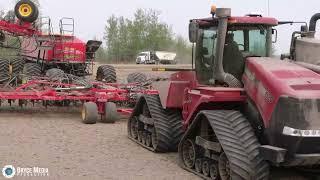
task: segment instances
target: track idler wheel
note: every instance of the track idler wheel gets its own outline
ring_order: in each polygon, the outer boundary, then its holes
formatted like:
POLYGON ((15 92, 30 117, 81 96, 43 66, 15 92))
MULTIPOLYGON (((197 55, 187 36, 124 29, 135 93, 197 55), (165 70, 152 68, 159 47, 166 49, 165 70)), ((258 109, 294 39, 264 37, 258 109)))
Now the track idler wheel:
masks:
POLYGON ((138 122, 137 118, 132 118, 130 121, 130 128, 131 136, 133 139, 137 139, 138 137, 138 122))
POLYGON ((228 159, 225 153, 223 153, 220 155, 219 162, 219 171, 221 179, 222 180, 227 180, 231 179, 231 173, 230 164, 228 159))
POLYGON ((98 108, 96 104, 92 102, 87 102, 85 103, 84 104, 82 110, 82 122, 85 124, 95 124, 97 122, 98 116, 99 115, 98 112, 98 108))
POLYGON ((213 162, 212 164, 211 162, 210 169, 210 178, 213 180, 218 180, 219 178, 219 170, 217 162, 213 162))
POLYGON ((199 173, 202 173, 202 166, 203 160, 201 159, 197 159, 195 163, 195 171, 199 173))
POLYGON ((210 175, 210 164, 209 160, 204 160, 202 164, 202 171, 204 175, 204 176, 209 177, 210 175))
POLYGON ((146 138, 146 144, 144 144, 148 147, 151 147, 152 143, 152 138, 150 133, 147 133, 146 138))
POLYGON ((191 169, 192 168, 195 166, 196 158, 196 150, 194 142, 192 140, 188 139, 189 140, 184 141, 182 147, 182 151, 183 161, 186 167, 191 169))

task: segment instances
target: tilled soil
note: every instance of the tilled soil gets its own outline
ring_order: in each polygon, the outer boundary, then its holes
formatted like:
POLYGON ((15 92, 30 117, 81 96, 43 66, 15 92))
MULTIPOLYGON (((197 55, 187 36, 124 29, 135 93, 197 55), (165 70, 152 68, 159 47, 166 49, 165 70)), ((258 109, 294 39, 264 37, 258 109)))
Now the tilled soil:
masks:
MULTIPOLYGON (((16 177, 13 179, 84 179, 86 180, 125 179, 198 179, 199 178, 177 166, 177 153, 165 154, 155 154, 137 145, 127 138, 127 126, 125 117, 114 124, 108 124, 98 123, 94 125, 85 125, 80 122, 80 111, 78 107, 71 107, 65 108, 59 107, 50 107, 46 109, 43 107, 28 107, 21 109, 17 107, 12 108, 7 106, 0 109, 0 169, 5 165, 13 165, 16 167, 38 167, 49 168, 49 177, 16 177)), ((151 77, 166 77, 173 72, 150 72, 153 66, 117 65, 118 78, 120 82, 125 82, 128 74, 132 72, 145 72, 151 77)), ((276 175, 271 179, 306 179, 296 175, 295 170, 289 169, 280 173, 274 171, 276 175)), ((170 66, 171 67, 186 67, 188 65, 170 66)))

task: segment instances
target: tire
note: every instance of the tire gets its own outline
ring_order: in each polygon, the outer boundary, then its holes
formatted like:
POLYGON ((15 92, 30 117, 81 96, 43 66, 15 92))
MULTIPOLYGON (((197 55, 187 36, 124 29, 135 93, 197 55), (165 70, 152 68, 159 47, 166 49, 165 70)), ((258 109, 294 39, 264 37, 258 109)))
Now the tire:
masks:
POLYGON ((128 83, 143 83, 147 81, 147 77, 146 75, 142 73, 136 72, 137 73, 132 73, 128 75, 127 79, 128 83))
POLYGON ((17 58, 10 61, 10 73, 13 75, 18 75, 22 73, 25 62, 23 59, 17 58))
MULTIPOLYGON (((202 113, 207 117, 224 151, 225 155, 230 162, 231 172, 231 179, 254 180, 267 180, 269 177, 269 166, 267 162, 263 158, 260 154, 259 149, 260 145, 252 127, 249 122, 241 112, 235 111, 203 111, 202 113)), ((224 173, 220 171, 221 178, 222 180, 226 179, 223 175, 224 173)))
POLYGON ((46 76, 51 80, 59 80, 63 78, 64 76, 65 78, 65 74, 63 70, 57 68, 53 68, 46 71, 46 76))
POLYGON ((92 102, 87 102, 83 104, 82 113, 81 112, 82 118, 82 122, 85 124, 96 124, 98 117, 99 113, 98 115, 98 108, 96 104, 92 102))
POLYGON ((9 64, 9 60, 4 59, 0 59, 0 83, 4 83, 10 79, 9 66, 10 62, 9 64))
POLYGON ((22 74, 23 72, 24 77, 22 77, 22 83, 25 83, 33 77, 37 77, 41 76, 41 68, 39 64, 33 63, 27 63, 25 64, 24 65, 23 69, 22 74))
POLYGON ((103 65, 99 67, 98 67, 96 79, 99 81, 105 81, 107 83, 116 83, 117 81, 116 69, 112 66, 108 65, 103 65))
POLYGON ((28 0, 20 0, 15 6, 14 10, 15 14, 19 20, 24 21, 22 22, 27 22, 31 23, 35 22, 38 18, 39 14, 39 11, 36 5, 32 1, 28 0), (29 13, 23 14, 23 10, 25 9, 30 12, 29 13))
POLYGON ((117 108, 115 103, 110 102, 106 102, 105 107, 105 114, 103 119, 102 120, 103 123, 114 123, 120 119, 120 117, 117 111, 117 108))

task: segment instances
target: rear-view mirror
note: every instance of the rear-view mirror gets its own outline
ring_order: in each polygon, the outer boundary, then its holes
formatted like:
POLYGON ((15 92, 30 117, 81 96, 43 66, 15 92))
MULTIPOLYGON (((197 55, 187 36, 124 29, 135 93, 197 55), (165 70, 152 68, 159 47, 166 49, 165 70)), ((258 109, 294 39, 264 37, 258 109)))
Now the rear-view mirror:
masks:
POLYGON ((277 43, 278 33, 276 29, 272 29, 272 43, 276 43, 276 41, 277 43))
POLYGON ((195 21, 191 21, 189 25, 189 41, 192 43, 196 43, 198 35, 198 31, 199 27, 198 23, 195 21))

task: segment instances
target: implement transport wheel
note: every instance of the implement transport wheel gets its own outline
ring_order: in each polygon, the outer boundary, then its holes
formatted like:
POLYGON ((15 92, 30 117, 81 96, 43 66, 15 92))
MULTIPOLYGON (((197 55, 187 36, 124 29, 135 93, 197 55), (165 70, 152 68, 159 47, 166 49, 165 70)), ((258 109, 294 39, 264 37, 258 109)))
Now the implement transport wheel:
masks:
POLYGON ((117 108, 115 103, 111 102, 106 102, 105 107, 105 114, 103 119, 102 117, 102 122, 105 123, 114 123, 120 119, 120 117, 117 111, 117 108))
POLYGON ((31 23, 37 20, 39 15, 39 11, 36 5, 32 1, 28 0, 20 0, 16 5, 14 9, 15 13, 15 14, 19 20, 24 21, 22 22, 27 22, 31 23))
POLYGON ((143 83, 147 81, 147 77, 144 73, 136 72, 137 73, 132 73, 128 75, 127 79, 128 83, 143 83))
POLYGON ((101 65, 103 66, 99 66, 97 72, 96 80, 101 81, 103 81, 107 83, 116 83, 117 81, 116 69, 112 66, 108 65, 101 65))
POLYGON ((82 122, 85 124, 95 124, 97 122, 98 116, 99 115, 98 112, 98 108, 96 104, 92 102, 85 102, 83 106, 81 116, 82 114, 82 122))
POLYGON ((191 168, 193 168, 195 166, 196 158, 196 151, 194 142, 190 140, 186 140, 186 142, 185 140, 182 146, 182 154, 184 162, 186 166, 186 167, 191 168))

